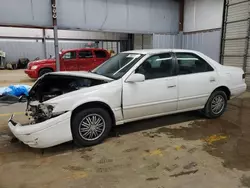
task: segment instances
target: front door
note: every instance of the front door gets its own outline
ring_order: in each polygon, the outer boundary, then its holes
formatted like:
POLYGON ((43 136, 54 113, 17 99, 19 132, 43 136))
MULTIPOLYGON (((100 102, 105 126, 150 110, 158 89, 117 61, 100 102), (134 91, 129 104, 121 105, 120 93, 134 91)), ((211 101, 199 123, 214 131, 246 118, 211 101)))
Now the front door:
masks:
POLYGON ((214 70, 211 65, 199 56, 195 54, 191 53, 176 53, 177 62, 178 68, 178 88, 179 92, 178 101, 178 110, 196 109, 203 108, 207 101, 211 93, 217 88, 218 82, 217 74, 214 70))
POLYGON ((76 51, 68 51, 70 52, 65 52, 67 53, 63 54, 61 61, 61 64, 64 66, 61 66, 61 70, 64 71, 78 71, 78 68, 77 55, 76 51))
POLYGON ((93 69, 94 69, 95 59, 93 55, 93 51, 91 50, 82 50, 80 51, 79 52, 79 70, 82 71, 89 71, 93 69))
POLYGON ((135 71, 135 73, 139 73, 145 75, 145 81, 143 82, 129 83, 124 80, 123 91, 123 109, 124 117, 125 121, 129 121, 138 119, 142 119, 145 117, 150 117, 159 115, 163 115, 173 111, 177 111, 177 86, 178 86, 176 73, 175 68, 175 64, 172 57, 170 53, 160 54, 151 56, 138 67, 135 71))

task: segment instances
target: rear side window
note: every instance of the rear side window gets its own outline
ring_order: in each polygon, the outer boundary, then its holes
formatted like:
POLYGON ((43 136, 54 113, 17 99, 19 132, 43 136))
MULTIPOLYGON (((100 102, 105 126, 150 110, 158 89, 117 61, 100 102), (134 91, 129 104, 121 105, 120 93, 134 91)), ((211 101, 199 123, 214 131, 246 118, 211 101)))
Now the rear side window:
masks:
POLYGON ((106 58, 107 56, 106 52, 101 50, 95 50, 94 53, 95 51, 96 58, 106 58))
POLYGON ((79 57, 80 59, 85 58, 93 58, 93 56, 92 51, 88 50, 84 50, 86 51, 79 51, 79 57))
POLYGON ((199 73, 213 71, 213 68, 204 60, 198 56, 194 54, 190 53, 176 53, 177 60, 179 69, 179 75, 188 74, 199 73))

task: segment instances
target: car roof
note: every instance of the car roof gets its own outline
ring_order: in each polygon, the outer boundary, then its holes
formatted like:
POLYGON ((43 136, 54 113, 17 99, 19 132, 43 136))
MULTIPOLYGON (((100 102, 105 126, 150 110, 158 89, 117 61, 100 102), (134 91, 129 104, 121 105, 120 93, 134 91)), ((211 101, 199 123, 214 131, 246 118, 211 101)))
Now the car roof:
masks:
POLYGON ((141 50, 134 50, 122 52, 123 53, 132 53, 147 54, 153 54, 160 53, 175 52, 184 52, 197 53, 198 51, 183 49, 143 49, 141 50))
POLYGON ((73 51, 86 50, 102 50, 107 51, 105 49, 99 48, 75 48, 73 49, 63 49, 62 52, 73 51))

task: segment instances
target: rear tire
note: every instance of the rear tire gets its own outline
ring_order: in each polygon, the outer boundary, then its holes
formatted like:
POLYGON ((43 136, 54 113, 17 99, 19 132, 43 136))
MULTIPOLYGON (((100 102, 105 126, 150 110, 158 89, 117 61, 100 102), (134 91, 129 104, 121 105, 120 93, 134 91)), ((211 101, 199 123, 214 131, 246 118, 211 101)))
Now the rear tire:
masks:
POLYGON ((39 77, 40 77, 47 73, 54 72, 50 69, 46 68, 42 69, 39 71, 39 77))
POLYGON ((105 110, 101 108, 90 108, 79 112, 75 114, 72 120, 72 132, 74 143, 79 146, 91 146, 96 145, 102 142, 108 135, 111 129, 112 125, 112 121, 110 116, 108 112, 105 110))
POLYGON ((203 111, 206 117, 210 118, 211 119, 220 117, 225 111, 227 106, 227 96, 225 92, 220 90, 216 91, 214 91, 209 98, 207 102, 203 111))

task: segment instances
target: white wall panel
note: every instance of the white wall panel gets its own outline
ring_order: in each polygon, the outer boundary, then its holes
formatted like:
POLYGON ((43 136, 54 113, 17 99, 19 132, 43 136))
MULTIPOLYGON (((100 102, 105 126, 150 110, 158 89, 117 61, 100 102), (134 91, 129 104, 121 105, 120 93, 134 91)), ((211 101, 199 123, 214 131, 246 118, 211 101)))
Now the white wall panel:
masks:
POLYGON ((223 1, 225 0, 185 0, 184 17, 184 32, 188 32, 195 31, 212 29, 217 28, 221 28, 222 24, 223 4, 224 6, 223 1))
MULTIPOLYGON (((127 34, 123 33, 102 32, 98 32, 82 31, 75 31, 63 30, 59 30, 58 33, 58 37, 61 38, 81 39, 87 39, 91 40, 95 39, 104 40, 127 40, 128 36, 127 34)), ((54 38, 53 34, 53 30, 46 30, 46 37, 49 38, 54 38)))
POLYGON ((5 27, 0 27, 0 36, 17 37, 41 37, 43 36, 42 29, 38 29, 24 28, 5 27))
POLYGON ((178 23, 179 17, 178 8, 178 1, 170 0, 141 0, 137 1, 133 0, 69 0, 59 0, 58 3, 58 26, 62 28, 69 28, 90 30, 101 31, 110 31, 115 32, 117 31, 127 33, 129 32, 134 33, 152 33, 156 32, 160 33, 173 32, 178 32, 178 23))
MULTIPOLYGON (((58 30, 58 36, 59 38, 76 39, 87 39, 92 40, 96 39, 101 40, 127 40, 128 36, 127 34, 123 33, 100 32, 82 31, 59 30, 58 30)), ((33 37, 37 37, 41 38, 43 37, 43 33, 42 29, 21 28, 8 27, 0 27, 0 36, 7 37, 28 37, 32 38, 33 37)), ((46 29, 46 38, 54 38, 53 32, 54 31, 50 29, 46 29)))
POLYGON ((15 25, 24 25, 43 26, 51 26, 52 24, 51 7, 50 0, 0 0, 0 23, 2 24, 15 25))

